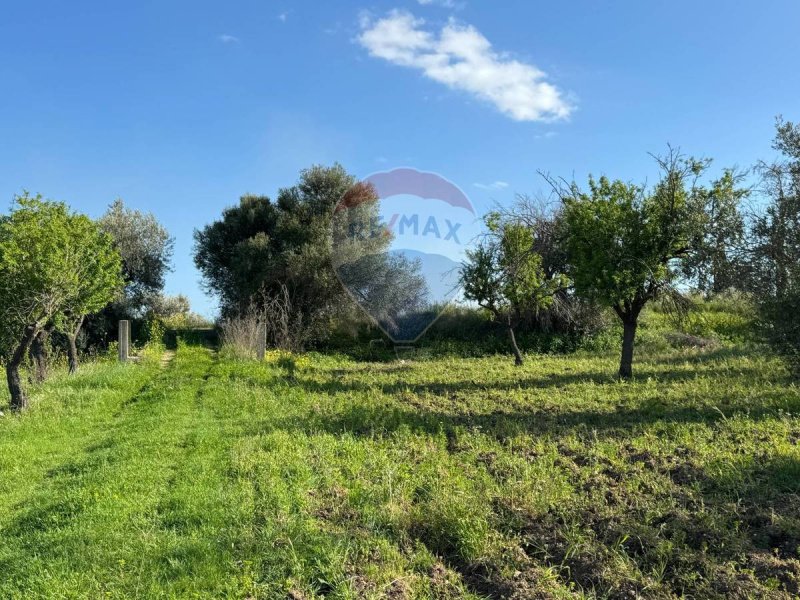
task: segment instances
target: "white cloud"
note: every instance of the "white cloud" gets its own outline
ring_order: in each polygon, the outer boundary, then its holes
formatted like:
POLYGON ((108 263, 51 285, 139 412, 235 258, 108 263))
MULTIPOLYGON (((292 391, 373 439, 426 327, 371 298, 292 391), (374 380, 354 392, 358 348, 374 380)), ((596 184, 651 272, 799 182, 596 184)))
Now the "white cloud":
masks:
POLYGON ((417 0, 419 4, 424 6, 433 5, 438 5, 447 8, 455 8, 460 7, 463 3, 458 3, 454 0, 417 0))
POLYGON ((508 183, 504 181, 497 181, 488 184, 480 183, 473 183, 474 186, 480 189, 489 191, 494 190, 500 190, 505 189, 509 187, 508 183))
POLYGON ((282 12, 277 15, 277 19, 281 21, 282 22, 286 22, 288 17, 288 12, 284 11, 285 12, 282 12))
POLYGON ((220 34, 217 39, 221 42, 227 44, 234 44, 240 42, 239 38, 229 34, 220 34))
POLYGON ((546 75, 534 65, 518 61, 494 50, 488 39, 472 26, 459 24, 451 19, 439 32, 425 27, 425 21, 407 12, 394 10, 385 17, 374 21, 366 14, 360 17, 361 32, 357 39, 372 57, 383 59, 394 64, 420 70, 426 77, 454 89, 465 91, 495 106, 501 112, 517 121, 549 121, 568 117, 573 108, 558 88, 546 81, 546 75))

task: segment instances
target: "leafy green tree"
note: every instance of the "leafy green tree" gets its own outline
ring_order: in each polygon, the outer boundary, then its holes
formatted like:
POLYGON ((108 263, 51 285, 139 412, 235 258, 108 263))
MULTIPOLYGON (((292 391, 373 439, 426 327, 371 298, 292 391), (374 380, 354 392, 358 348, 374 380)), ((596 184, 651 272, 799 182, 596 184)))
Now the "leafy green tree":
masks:
POLYGON ((333 318, 352 307, 332 267, 331 220, 334 206, 357 182, 339 164, 332 167, 315 166, 302 172, 296 185, 280 190, 275 201, 265 196, 245 195, 238 205, 224 210, 221 219, 195 232, 195 263, 203 275, 206 288, 219 298, 223 316, 234 316, 248 311, 252 301, 263 293, 270 297, 280 293, 283 285, 289 290, 291 305, 296 315, 311 332, 310 337, 322 337, 333 318))
POLYGON ((120 279, 120 260, 110 241, 88 217, 72 213, 65 204, 45 200, 40 196, 33 197, 26 193, 16 198, 11 210, 0 222, 0 326, 2 330, 2 347, 6 360, 6 373, 13 409, 24 409, 27 405, 27 397, 21 384, 19 368, 34 339, 50 322, 74 324, 78 316, 102 306, 114 298, 120 279))
POLYGON ((698 188, 694 198, 698 204, 697 209, 703 221, 702 226, 697 229, 696 237, 692 242, 692 251, 684 261, 684 274, 696 289, 708 296, 721 293, 732 288, 743 289, 745 271, 743 250, 745 246, 745 221, 740 208, 743 201, 750 193, 749 189, 741 186, 743 175, 727 168, 721 177, 713 182, 710 188, 698 188))
POLYGON ((758 167, 761 177, 761 191, 766 200, 764 212, 756 217, 751 232, 752 239, 751 258, 752 288, 760 298, 774 298, 784 296, 795 284, 800 273, 798 266, 800 262, 800 125, 778 118, 776 125, 776 134, 772 147, 781 153, 781 158, 770 163, 762 162, 758 167))
POLYGON ((366 314, 371 318, 394 340, 401 340, 405 337, 414 337, 422 323, 429 321, 432 313, 436 312, 427 283, 421 273, 422 263, 419 259, 413 260, 400 253, 391 253, 390 246, 394 236, 381 221, 379 210, 379 199, 373 185, 361 182, 356 184, 347 191, 334 212, 331 224, 333 248, 332 265, 348 292, 366 314))
POLYGON ((72 289, 54 319, 55 327, 66 336, 69 372, 74 373, 80 367, 76 339, 87 316, 102 309, 118 296, 124 285, 124 279, 122 273, 122 259, 111 236, 100 229, 97 224, 84 215, 71 215, 68 225, 75 254, 72 258, 81 276, 79 284, 72 289))
POLYGON ((466 300, 473 301, 486 310, 496 319, 505 323, 516 365, 522 365, 524 360, 516 340, 515 329, 526 312, 537 312, 550 306, 556 293, 566 287, 566 277, 559 273, 548 274, 544 269, 542 256, 535 249, 535 236, 532 228, 519 221, 503 219, 501 215, 495 212, 486 216, 488 234, 474 249, 467 252, 467 260, 460 270, 460 278, 466 300))
POLYGON ((789 358, 792 366, 800 371, 800 252, 800 125, 778 118, 773 148, 781 153, 780 159, 759 165, 762 181, 762 190, 766 198, 766 208, 762 215, 757 216, 752 228, 751 270, 752 274, 751 285, 759 304, 768 339, 779 351, 789 358))
POLYGON ((102 230, 111 236, 122 259, 125 286, 123 296, 115 303, 113 319, 141 317, 152 308, 154 300, 161 292, 164 286, 165 277, 170 268, 173 252, 174 240, 153 214, 127 208, 121 199, 117 199, 100 218, 98 222, 102 230))
POLYGON ((685 258, 692 249, 691 243, 698 238, 703 222, 695 196, 697 178, 706 170, 708 162, 685 158, 674 150, 665 157, 657 160, 662 173, 660 180, 652 190, 617 180, 611 181, 605 177, 589 180, 589 193, 582 192, 575 184, 559 191, 565 206, 566 246, 570 268, 569 273, 578 293, 588 299, 611 307, 623 323, 623 339, 619 374, 621 378, 631 378, 635 339, 639 316, 646 303, 670 288, 677 275, 676 260, 685 258))

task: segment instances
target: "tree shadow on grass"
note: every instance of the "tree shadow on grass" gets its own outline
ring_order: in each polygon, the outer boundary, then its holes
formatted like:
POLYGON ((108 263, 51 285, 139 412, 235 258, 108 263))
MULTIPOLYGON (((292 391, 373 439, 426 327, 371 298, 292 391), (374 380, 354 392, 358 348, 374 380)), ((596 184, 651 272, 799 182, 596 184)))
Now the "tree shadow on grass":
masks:
MULTIPOLYGON (((285 377, 287 385, 300 387, 307 393, 329 395, 379 392, 388 396, 412 394, 418 396, 430 395, 445 398, 453 398, 463 394, 493 392, 513 392, 529 390, 563 390, 571 387, 606 386, 623 394, 636 391, 636 385, 646 382, 669 384, 691 383, 698 380, 718 380, 728 389, 733 381, 744 381, 756 388, 755 382, 765 380, 763 369, 757 365, 733 369, 723 368, 719 372, 666 369, 650 364, 637 369, 633 381, 623 382, 609 372, 599 371, 556 372, 533 377, 522 377, 488 383, 479 379, 481 373, 476 373, 474 377, 455 380, 407 381, 400 378, 386 382, 371 382, 353 379, 350 372, 324 373, 326 379, 300 374, 285 377)), ((793 382, 790 374, 786 372, 768 379, 771 385, 785 385, 793 382)), ((254 378, 250 383, 257 386, 268 382, 254 378)), ((236 377, 242 380, 248 380, 248 375, 243 374, 236 377)), ((353 375, 365 375, 362 371, 353 375)))
MULTIPOLYGON (((311 434, 318 432, 372 436, 389 434, 400 429, 429 434, 462 430, 479 430, 502 441, 519 435, 549 436, 556 437, 575 431, 595 431, 608 437, 629 437, 658 424, 666 427, 676 424, 703 424, 714 426, 739 414, 747 414, 750 420, 759 420, 777 415, 780 410, 792 413, 800 412, 800 396, 787 398, 782 391, 763 391, 756 402, 749 398, 734 399, 719 407, 709 404, 700 405, 675 401, 668 402, 657 399, 643 401, 634 406, 571 410, 551 406, 531 406, 530 410, 499 409, 488 412, 478 412, 464 409, 462 413, 454 402, 452 410, 438 406, 405 403, 401 400, 391 400, 384 405, 375 402, 346 404, 342 411, 303 413, 281 419, 270 417, 261 422, 254 421, 247 426, 252 432, 268 430, 293 430, 311 434)), ((318 386, 311 386, 315 393, 318 386)))

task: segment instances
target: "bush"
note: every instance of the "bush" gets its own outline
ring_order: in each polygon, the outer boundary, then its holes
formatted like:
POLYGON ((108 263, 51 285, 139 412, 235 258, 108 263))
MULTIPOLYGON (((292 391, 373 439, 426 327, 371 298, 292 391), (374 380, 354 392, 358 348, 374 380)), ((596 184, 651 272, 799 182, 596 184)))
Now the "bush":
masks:
POLYGON ((770 299, 761 304, 761 330, 767 340, 779 353, 785 357, 790 367, 796 374, 800 374, 800 290, 792 290, 781 297, 770 299))
POLYGON ((159 317, 152 316, 144 322, 143 331, 144 342, 146 346, 164 346, 165 330, 165 326, 159 317))

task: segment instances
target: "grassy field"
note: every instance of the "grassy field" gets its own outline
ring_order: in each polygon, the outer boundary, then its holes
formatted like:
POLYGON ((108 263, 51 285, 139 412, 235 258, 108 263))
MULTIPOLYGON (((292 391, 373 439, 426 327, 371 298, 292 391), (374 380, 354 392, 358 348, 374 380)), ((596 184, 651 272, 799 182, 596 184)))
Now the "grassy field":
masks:
POLYGON ((680 597, 707 598, 794 597, 800 590, 800 394, 779 362, 758 350, 724 346, 707 350, 647 349, 639 353, 635 382, 615 381, 616 355, 531 356, 525 367, 516 369, 508 356, 466 359, 444 358, 366 363, 339 356, 272 356, 264 363, 229 360, 206 348, 181 344, 175 360, 163 369, 156 360, 137 365, 93 364, 71 379, 61 375, 32 391, 33 407, 27 414, 0 417, 0 598, 441 598, 680 597))

